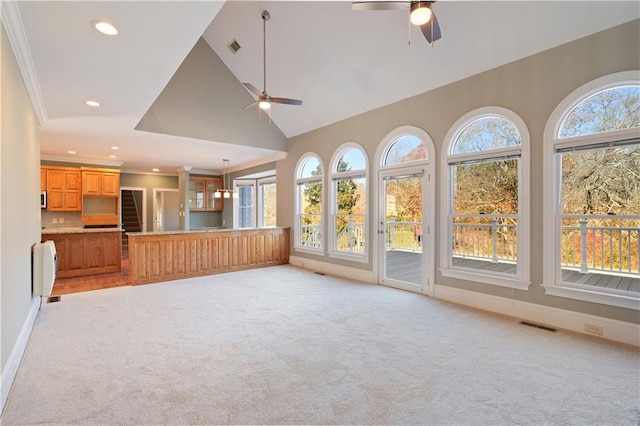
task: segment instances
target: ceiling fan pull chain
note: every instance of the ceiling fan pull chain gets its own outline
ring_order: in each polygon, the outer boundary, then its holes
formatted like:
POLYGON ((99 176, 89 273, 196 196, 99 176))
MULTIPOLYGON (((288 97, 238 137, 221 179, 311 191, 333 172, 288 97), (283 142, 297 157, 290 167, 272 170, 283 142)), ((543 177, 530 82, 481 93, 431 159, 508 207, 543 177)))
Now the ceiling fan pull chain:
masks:
POLYGON ((411 25, 410 16, 409 14, 408 25, 408 44, 410 47, 411 43, 411 25))

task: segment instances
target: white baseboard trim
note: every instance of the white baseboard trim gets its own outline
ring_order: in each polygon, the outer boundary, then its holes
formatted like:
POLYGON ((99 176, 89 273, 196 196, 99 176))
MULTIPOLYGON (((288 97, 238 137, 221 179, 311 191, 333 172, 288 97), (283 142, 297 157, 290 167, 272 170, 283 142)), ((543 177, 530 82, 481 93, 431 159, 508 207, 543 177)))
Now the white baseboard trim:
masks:
POLYGON ((19 366, 23 356, 37 315, 40 307, 41 297, 34 297, 27 317, 24 322, 20 333, 1 375, 0 413, 2 413, 5 404, 16 375, 19 366))
POLYGON ((369 283, 374 283, 374 275, 372 271, 363 270, 334 264, 296 256, 289 256, 289 262, 290 264, 314 271, 364 282, 369 283))
POLYGON ((557 308, 494 296, 440 285, 435 285, 435 298, 496 313, 518 318, 539 324, 572 331, 636 346, 640 346, 640 325, 557 308), (585 331, 585 324, 593 325, 602 329, 602 337, 585 331))

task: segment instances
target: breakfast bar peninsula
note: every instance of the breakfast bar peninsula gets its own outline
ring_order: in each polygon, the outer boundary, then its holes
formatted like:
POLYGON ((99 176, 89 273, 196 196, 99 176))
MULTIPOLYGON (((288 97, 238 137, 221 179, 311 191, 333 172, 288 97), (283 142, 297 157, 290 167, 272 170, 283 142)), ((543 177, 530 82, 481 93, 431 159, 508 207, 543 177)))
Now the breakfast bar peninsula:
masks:
POLYGON ((206 229, 182 231, 142 232, 127 233, 129 241, 129 256, 130 278, 132 285, 172 280, 289 263, 289 228, 276 228, 242 229, 206 229))

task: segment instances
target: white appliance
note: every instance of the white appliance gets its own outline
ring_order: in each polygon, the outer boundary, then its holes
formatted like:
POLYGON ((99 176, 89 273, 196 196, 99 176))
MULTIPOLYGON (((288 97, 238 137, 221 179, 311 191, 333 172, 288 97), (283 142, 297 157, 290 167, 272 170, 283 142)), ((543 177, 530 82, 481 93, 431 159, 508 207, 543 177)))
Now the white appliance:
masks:
POLYGON ((46 241, 35 244, 33 250, 33 292, 34 296, 38 296, 49 297, 51 293, 57 272, 57 255, 55 245, 53 241, 46 241))

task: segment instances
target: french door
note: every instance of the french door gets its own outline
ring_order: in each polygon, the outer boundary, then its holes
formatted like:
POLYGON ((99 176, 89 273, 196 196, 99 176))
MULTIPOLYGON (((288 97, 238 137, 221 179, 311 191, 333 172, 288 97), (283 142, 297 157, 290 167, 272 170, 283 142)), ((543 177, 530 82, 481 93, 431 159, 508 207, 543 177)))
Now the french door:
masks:
POLYGON ((433 262, 428 261, 426 247, 433 246, 429 243, 432 236, 428 223, 425 202, 428 198, 428 176, 423 167, 406 167, 390 170, 379 171, 379 192, 377 232, 378 236, 378 283, 420 293, 427 292, 431 279, 433 262))

